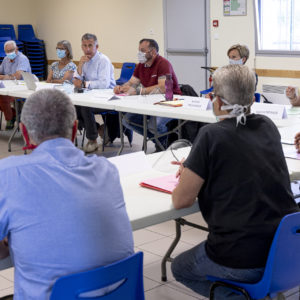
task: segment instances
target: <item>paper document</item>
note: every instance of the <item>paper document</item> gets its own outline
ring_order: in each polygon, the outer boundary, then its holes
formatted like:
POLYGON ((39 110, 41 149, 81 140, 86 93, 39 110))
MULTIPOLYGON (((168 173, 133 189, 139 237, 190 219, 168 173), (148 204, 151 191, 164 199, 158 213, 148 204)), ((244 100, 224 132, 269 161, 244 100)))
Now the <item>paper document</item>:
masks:
POLYGON ((279 132, 281 136, 281 142, 285 144, 294 144, 294 140, 295 136, 299 131, 300 133, 300 126, 298 125, 293 125, 295 126, 291 126, 280 128, 279 127, 279 132))
POLYGON ((283 149, 284 153, 284 155, 286 158, 290 158, 300 160, 300 153, 298 153, 296 149, 283 149))
POLYGON ((137 152, 119 156, 112 157, 108 159, 108 160, 116 166, 119 172, 120 176, 120 177, 127 176, 129 175, 147 171, 152 169, 152 167, 143 151, 139 151, 141 152, 137 152))
POLYGON ((172 175, 169 175, 157 178, 147 179, 140 183, 141 186, 144 187, 157 190, 163 192, 171 194, 177 185, 179 181, 179 179, 178 177, 177 179, 175 174, 170 174, 172 175))
POLYGON ((299 203, 300 201, 300 181, 295 181, 297 180, 291 182, 291 187, 296 203, 299 203))

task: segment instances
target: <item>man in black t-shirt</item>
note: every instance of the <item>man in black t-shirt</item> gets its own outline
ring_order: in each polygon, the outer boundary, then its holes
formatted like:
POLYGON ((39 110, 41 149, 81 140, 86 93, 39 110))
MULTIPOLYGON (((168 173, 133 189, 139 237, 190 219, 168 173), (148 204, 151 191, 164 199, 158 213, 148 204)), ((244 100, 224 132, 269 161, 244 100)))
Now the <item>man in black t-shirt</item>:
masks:
MULTIPOLYGON (((208 125, 200 129, 189 156, 180 168, 180 181, 172 196, 174 207, 178 209, 191 206, 198 195, 199 206, 204 218, 208 225, 209 233, 207 240, 190 250, 183 253, 176 258, 172 264, 172 271, 176 279, 203 296, 208 297, 211 282, 206 279, 206 275, 210 275, 245 282, 257 282, 262 277, 269 249, 278 224, 284 215, 299 211, 291 193, 288 171, 281 145, 279 132, 271 120, 261 115, 250 114, 250 107, 252 103, 255 85, 255 75, 247 66, 229 65, 219 69, 214 73, 213 82, 215 93, 213 108, 215 115, 220 122, 208 125)), ((216 290, 216 299, 244 299, 242 295, 234 294, 230 289, 220 288, 216 290)))

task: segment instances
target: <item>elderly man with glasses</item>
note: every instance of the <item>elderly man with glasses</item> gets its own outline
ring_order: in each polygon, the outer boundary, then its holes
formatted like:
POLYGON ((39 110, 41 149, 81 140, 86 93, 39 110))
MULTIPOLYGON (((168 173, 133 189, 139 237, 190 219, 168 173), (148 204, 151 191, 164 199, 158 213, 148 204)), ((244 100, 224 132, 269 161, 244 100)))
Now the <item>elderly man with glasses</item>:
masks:
MULTIPOLYGON (((0 80, 18 80, 22 79, 21 71, 30 72, 31 74, 31 69, 30 64, 28 59, 25 55, 18 51, 15 41, 10 40, 5 42, 4 48, 6 55, 3 60, 0 66, 0 80)), ((14 128, 14 124, 16 119, 16 115, 15 110, 11 107, 11 103, 13 100, 13 98, 9 96, 0 96, 0 110, 3 111, 7 123, 6 126, 6 130, 10 130, 14 128)))

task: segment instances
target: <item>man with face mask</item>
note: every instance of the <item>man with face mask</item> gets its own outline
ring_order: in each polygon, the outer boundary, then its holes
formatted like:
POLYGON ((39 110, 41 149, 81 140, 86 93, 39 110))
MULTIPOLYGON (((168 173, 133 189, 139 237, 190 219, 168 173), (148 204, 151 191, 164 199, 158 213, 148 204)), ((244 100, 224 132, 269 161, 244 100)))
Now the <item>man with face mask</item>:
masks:
MULTIPOLYGON (((136 67, 133 75, 128 82, 121 86, 117 86, 113 89, 116 94, 123 93, 130 95, 141 95, 165 93, 165 82, 167 74, 171 74, 173 82, 173 94, 181 94, 181 91, 178 85, 178 81, 172 66, 169 61, 158 54, 159 50, 159 47, 156 41, 152 39, 142 39, 139 43, 138 59, 139 63, 136 67)), ((143 135, 143 116, 129 113, 126 113, 123 122, 124 126, 137 132, 138 133, 143 135), (132 123, 139 125, 137 126, 130 123, 132 123)), ((157 117, 157 128, 158 134, 165 133, 167 130, 166 124, 172 119, 157 117)), ((148 136, 149 138, 153 137, 153 117, 148 117, 148 136)), ((166 138, 161 138, 160 140, 163 145, 165 142, 166 138)))
MULTIPOLYGON (((30 72, 31 74, 31 69, 29 61, 27 57, 20 52, 19 52, 15 42, 16 41, 10 40, 4 43, 4 48, 6 56, 3 60, 0 66, 0 80, 18 80, 22 79, 21 71, 30 72)), ((6 126, 6 130, 13 129, 16 117, 15 110, 11 108, 11 103, 14 99, 9 96, 0 96, 0 110, 3 111, 5 118, 7 122, 6 126)))
MULTIPOLYGON (((115 87, 114 70, 113 66, 107 56, 100 52, 98 52, 98 42, 97 37, 93 34, 87 33, 82 36, 81 47, 84 54, 81 58, 74 76, 74 84, 76 88, 97 89, 109 89, 115 87)), ((100 126, 96 123, 94 115, 95 113, 104 112, 100 109, 80 106, 77 106, 76 109, 78 118, 82 123, 86 130, 86 134, 88 141, 84 148, 85 153, 89 153, 95 151, 98 147, 97 141, 98 133, 102 138, 104 134, 103 130, 104 126, 100 126)), ((108 133, 111 141, 119 134, 118 119, 117 115, 111 115, 107 114, 107 124, 116 124, 116 126, 108 126, 108 133)))

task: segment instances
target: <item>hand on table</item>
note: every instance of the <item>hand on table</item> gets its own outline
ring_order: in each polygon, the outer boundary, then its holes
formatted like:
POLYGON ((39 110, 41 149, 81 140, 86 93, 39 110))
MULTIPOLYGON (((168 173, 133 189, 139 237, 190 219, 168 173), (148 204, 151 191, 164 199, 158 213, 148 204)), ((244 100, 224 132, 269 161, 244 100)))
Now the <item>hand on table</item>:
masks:
POLYGON ((185 158, 182 158, 181 161, 172 161, 171 164, 175 165, 179 165, 179 168, 177 172, 176 173, 176 178, 180 177, 183 171, 184 167, 183 162, 184 164, 185 158))
POLYGON ((293 87, 287 87, 286 92, 286 96, 290 99, 294 99, 296 97, 295 88, 293 87))

